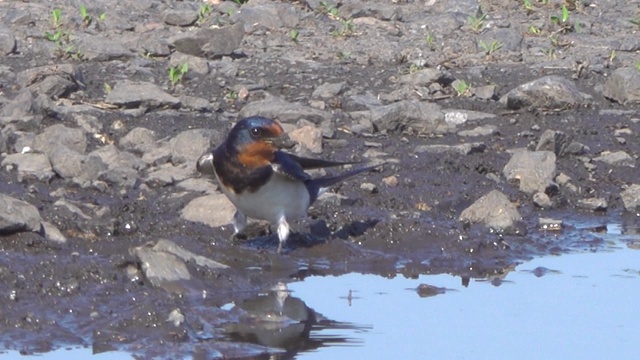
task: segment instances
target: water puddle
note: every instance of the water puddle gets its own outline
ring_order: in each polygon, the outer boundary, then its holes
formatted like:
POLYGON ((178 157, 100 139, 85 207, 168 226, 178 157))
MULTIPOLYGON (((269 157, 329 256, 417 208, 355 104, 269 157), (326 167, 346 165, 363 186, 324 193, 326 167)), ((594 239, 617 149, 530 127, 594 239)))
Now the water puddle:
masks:
POLYGON ((640 283, 640 251, 621 246, 612 252, 586 253, 540 258, 521 265, 501 279, 473 280, 465 287, 459 278, 446 275, 424 275, 416 279, 397 278, 388 280, 377 276, 354 274, 337 277, 314 277, 289 285, 289 289, 313 308, 329 317, 356 324, 366 324, 371 329, 357 332, 347 330, 338 335, 355 339, 361 346, 336 346, 299 354, 297 359, 355 358, 392 358, 481 359, 485 358, 554 359, 639 358, 640 352, 637 341, 640 330, 638 307, 640 283), (420 292, 424 287, 448 290, 441 292, 420 292))

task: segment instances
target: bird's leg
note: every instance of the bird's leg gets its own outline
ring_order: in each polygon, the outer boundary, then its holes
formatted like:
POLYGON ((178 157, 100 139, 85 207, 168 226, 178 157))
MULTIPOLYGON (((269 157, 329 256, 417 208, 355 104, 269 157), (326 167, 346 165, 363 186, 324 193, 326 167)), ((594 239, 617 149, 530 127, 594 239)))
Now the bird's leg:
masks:
POLYGON ((278 226, 277 231, 279 240, 279 244, 277 252, 280 253, 282 249, 282 245, 286 242, 288 237, 289 237, 290 231, 290 227, 286 220, 286 219, 285 215, 281 216, 278 222, 278 226))
POLYGON ((236 211, 234 215, 232 223, 234 228, 234 232, 231 239, 235 240, 240 233, 246 228, 247 224, 247 218, 245 214, 239 210, 236 210, 236 211))

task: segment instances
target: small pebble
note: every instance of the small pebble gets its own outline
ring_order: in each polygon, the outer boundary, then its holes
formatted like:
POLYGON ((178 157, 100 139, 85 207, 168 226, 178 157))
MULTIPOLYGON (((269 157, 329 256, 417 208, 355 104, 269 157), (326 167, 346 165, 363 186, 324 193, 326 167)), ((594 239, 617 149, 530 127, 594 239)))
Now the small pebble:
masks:
POLYGON ((373 194, 378 192, 377 186, 371 183, 364 183, 360 185, 360 187, 361 189, 371 193, 373 194))
POLYGON ((384 184, 390 187, 397 187, 399 182, 397 177, 393 175, 392 176, 386 177, 382 180, 384 184))

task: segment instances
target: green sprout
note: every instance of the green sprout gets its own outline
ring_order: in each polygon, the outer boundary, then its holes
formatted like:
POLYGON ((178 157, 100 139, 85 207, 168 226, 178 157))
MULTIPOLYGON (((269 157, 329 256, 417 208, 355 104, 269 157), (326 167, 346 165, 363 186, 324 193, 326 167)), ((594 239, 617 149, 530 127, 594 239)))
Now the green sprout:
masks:
POLYGON ((479 44, 485 52, 486 55, 491 55, 496 51, 502 48, 504 43, 494 40, 489 44, 485 43, 482 39, 479 44))
POLYGON ((325 1, 321 1, 320 4, 316 10, 320 15, 324 15, 325 14, 334 19, 338 19, 340 18, 339 11, 335 6, 336 5, 328 5, 325 1))
POLYGON ((531 0, 524 0, 524 6, 528 13, 533 12, 534 10, 533 4, 532 4, 531 0))
POLYGON ((290 38, 293 42, 298 43, 299 41, 299 31, 295 29, 291 29, 289 33, 290 38))
POLYGON ((54 42, 58 42, 62 40, 63 34, 62 30, 58 29, 58 30, 52 33, 51 33, 47 31, 44 34, 45 38, 49 41, 54 42))
POLYGON ((79 11, 82 19, 85 26, 87 26, 91 23, 92 19, 91 14, 90 16, 85 5, 80 5, 79 11))
POLYGON ((535 26, 536 25, 531 25, 529 28, 529 33, 534 34, 532 35, 537 35, 541 34, 541 29, 535 26))
POLYGON ((238 94, 236 91, 230 89, 226 92, 225 97, 225 99, 228 101, 233 101, 237 99, 239 95, 238 94))
POLYGON ((213 8, 207 3, 203 3, 200 8, 198 12, 198 23, 202 23, 208 15, 209 14, 213 11, 213 8))
POLYGON ((426 36, 425 40, 427 45, 430 50, 434 50, 435 48, 435 43, 434 45, 435 40, 434 36, 430 33, 429 32, 426 36))
POLYGON ((104 21, 106 18, 106 13, 103 13, 99 15, 98 18, 100 21, 104 21))
POLYGON ((51 13, 52 17, 52 24, 54 28, 56 28, 60 26, 62 24, 60 22, 62 14, 62 10, 58 8, 54 8, 51 13))
POLYGON ((470 84, 463 80, 455 80, 452 84, 452 85, 458 96, 462 96, 467 95, 471 88, 470 84))
POLYGON ((550 16, 550 20, 555 23, 559 25, 567 24, 569 20, 569 13, 568 9, 565 4, 562 7, 562 11, 561 16, 554 15, 550 16))
POLYGON ((473 31, 477 33, 481 31, 484 26, 484 21, 488 15, 484 14, 479 17, 475 16, 470 16, 466 19, 470 27, 473 31))
POLYGON ((170 67, 169 72, 169 76, 171 84, 173 87, 184 78, 189 69, 189 65, 188 63, 184 63, 184 64, 170 67))
POLYGON ((103 85, 104 90, 106 94, 110 94, 112 92, 112 88, 109 84, 105 82, 103 85))
POLYGON ((637 69, 640 73, 640 61, 636 61, 635 65, 636 71, 637 69))
POLYGON ((343 37, 344 37, 352 35, 355 33, 355 24, 354 24, 352 19, 341 19, 339 28, 338 28, 330 33, 334 36, 343 37))

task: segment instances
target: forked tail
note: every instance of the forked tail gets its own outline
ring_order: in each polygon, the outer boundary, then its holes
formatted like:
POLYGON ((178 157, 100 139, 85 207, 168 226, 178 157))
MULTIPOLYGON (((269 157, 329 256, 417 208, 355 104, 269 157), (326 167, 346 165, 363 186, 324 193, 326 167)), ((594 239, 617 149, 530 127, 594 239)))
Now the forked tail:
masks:
POLYGON ((310 180, 305 183, 310 195, 310 203, 312 203, 316 200, 318 196, 324 192, 327 188, 340 182, 348 178, 373 169, 380 167, 383 163, 375 165, 351 170, 338 175, 323 177, 310 180))

